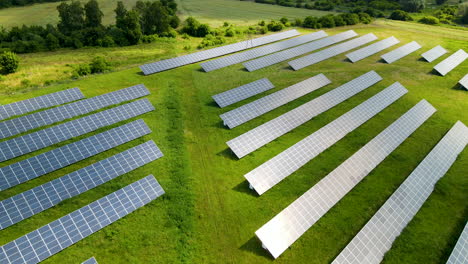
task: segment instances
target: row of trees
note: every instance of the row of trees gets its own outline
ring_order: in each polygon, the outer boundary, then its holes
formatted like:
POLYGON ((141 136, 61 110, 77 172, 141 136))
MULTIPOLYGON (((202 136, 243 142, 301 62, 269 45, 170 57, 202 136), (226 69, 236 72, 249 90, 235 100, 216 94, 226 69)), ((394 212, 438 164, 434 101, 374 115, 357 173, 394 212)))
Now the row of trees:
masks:
POLYGON ((179 26, 180 21, 176 14, 177 6, 174 0, 164 0, 148 2, 138 1, 131 10, 127 10, 122 1, 118 2, 115 11, 116 24, 106 26, 102 25, 103 14, 96 0, 90 0, 83 6, 78 0, 69 3, 63 2, 57 8, 60 20, 58 25, 14 27, 8 31, 2 28, 0 32, 0 48, 11 50, 17 53, 25 53, 46 50, 53 50, 62 47, 80 48, 84 46, 124 46, 137 44, 146 36, 175 37, 174 28, 179 26))
POLYGON ((24 6, 33 4, 37 3, 54 2, 58 2, 63 0, 0 0, 0 8, 6 8, 14 6, 24 6))

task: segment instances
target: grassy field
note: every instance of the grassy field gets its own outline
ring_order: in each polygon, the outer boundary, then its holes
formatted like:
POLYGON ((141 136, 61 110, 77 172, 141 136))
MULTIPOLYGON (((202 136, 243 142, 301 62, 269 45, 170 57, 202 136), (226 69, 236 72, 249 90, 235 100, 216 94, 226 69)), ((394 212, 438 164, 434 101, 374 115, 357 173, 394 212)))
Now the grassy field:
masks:
MULTIPOLYGON (((117 49, 93 49, 24 55, 21 73, 26 79, 29 73, 57 65, 54 69, 64 72, 63 61, 84 60, 93 53, 102 53, 118 62, 122 70, 26 91, 19 83, 13 84, 1 92, 0 103, 7 103, 72 87, 79 87, 89 97, 137 84, 144 83, 152 92, 149 98, 157 110, 142 116, 154 133, 76 164, 0 193, 0 200, 9 197, 153 138, 165 155, 163 158, 76 197, 0 232, 0 245, 8 242, 149 174, 154 174, 166 191, 166 195, 43 262, 46 263, 77 263, 93 256, 101 263, 329 263, 353 237, 458 119, 468 125, 468 92, 459 89, 456 83, 468 70, 467 61, 443 78, 431 73, 431 68, 441 60, 431 63, 419 60, 421 53, 440 43, 452 53, 461 48, 468 50, 468 36, 466 32, 401 22, 378 21, 373 24, 325 30, 332 35, 352 28, 360 34, 372 32, 380 38, 395 36, 404 44, 415 39, 423 46, 421 50, 390 65, 379 62, 379 53, 355 64, 344 61, 346 56, 342 55, 298 71, 289 70, 286 62, 251 73, 244 71, 240 64, 209 73, 200 72, 200 66, 196 64, 148 76, 141 75, 139 69, 131 66, 181 53, 184 43, 174 41, 117 49), (422 99, 427 99, 438 111, 277 260, 273 261, 255 237, 254 232, 405 112, 422 99), (243 175, 388 86, 398 80, 408 89, 409 93, 260 197, 250 191, 243 175), (227 148, 225 142, 370 70, 375 70, 385 79, 381 82, 301 126, 241 160, 237 160, 227 148), (243 104, 239 103, 225 109, 218 108, 210 97, 215 94, 267 76, 276 87, 271 93, 322 72, 333 82, 329 85, 232 130, 223 127, 218 115, 243 104)), ((385 257, 384 263, 445 263, 468 217, 468 207, 466 202, 468 153, 466 149, 447 174, 439 181, 434 192, 385 257)), ((4 163, 3 166, 49 150, 49 148, 4 163)), ((250 102, 262 95, 245 101, 250 102)))

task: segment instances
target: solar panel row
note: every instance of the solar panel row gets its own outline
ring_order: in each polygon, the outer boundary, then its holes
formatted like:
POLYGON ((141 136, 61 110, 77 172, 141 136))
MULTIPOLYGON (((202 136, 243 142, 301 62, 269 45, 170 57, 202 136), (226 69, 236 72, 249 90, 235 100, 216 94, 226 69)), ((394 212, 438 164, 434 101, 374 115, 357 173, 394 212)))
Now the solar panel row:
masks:
POLYGON ((352 30, 344 32, 302 45, 266 56, 250 61, 243 63, 244 67, 250 72, 273 65, 286 60, 294 58, 299 56, 337 43, 351 38, 357 36, 358 34, 352 30))
POLYGON ((459 84, 463 86, 467 91, 468 89, 468 74, 466 74, 459 82, 459 84))
POLYGON ((10 264, 23 263, 31 264, 40 262, 92 234, 154 200, 165 193, 154 177, 150 175, 100 199, 65 216, 19 238, 7 244, 0 247, 0 263, 10 264))
POLYGON ((436 183, 449 169, 468 143, 468 129, 462 122, 457 122, 454 126, 442 139, 401 185, 398 188, 336 258, 333 262, 334 264, 343 263, 360 263, 380 263, 386 251, 390 249, 393 242, 400 234, 406 226, 416 214, 432 192, 436 183))
POLYGON ((20 115, 46 108, 78 100, 84 98, 84 96, 78 88, 73 88, 65 90, 33 98, 17 102, 5 105, 0 105, 0 120, 6 119, 16 115, 20 115))
POLYGON ((82 264, 98 264, 98 263, 95 258, 96 257, 91 257, 91 258, 83 262, 82 264))
POLYGON ((434 69, 438 72, 443 76, 444 76, 448 73, 455 68, 465 60, 468 58, 468 53, 461 49, 456 52, 435 66, 434 69))
POLYGON ((422 56, 427 62, 431 62, 435 60, 446 53, 447 53, 447 50, 446 50, 442 47, 439 45, 422 54, 422 56))
POLYGON ((320 51, 288 62, 288 63, 294 70, 298 70, 317 63, 333 57, 368 43, 373 41, 378 38, 373 34, 371 33, 334 46, 320 51))
POLYGON ((232 110, 221 115, 220 116, 224 123, 226 125, 231 129, 272 110, 296 99, 320 88, 330 83, 330 80, 322 74, 319 74, 296 84, 261 98, 257 100, 232 110))
POLYGON ((144 85, 138 85, 91 98, 79 101, 58 107, 35 113, 6 121, 0 123, 0 138, 6 138, 33 129, 48 125, 68 119, 81 115, 89 113, 102 108, 148 95, 149 92, 144 85))
POLYGON ((293 173, 311 160, 330 147, 384 109, 408 92, 400 83, 395 83, 328 124, 256 168, 245 175, 252 188, 260 195, 267 191, 285 178, 293 173))
POLYGON ((381 56, 381 58, 389 64, 394 62, 404 57, 421 48, 421 46, 415 41, 413 41, 400 47, 381 56))
POLYGON ((48 209, 69 198, 76 196, 124 174, 136 169, 163 156, 162 153, 152 140, 142 144, 78 170, 19 194, 4 200, 0 202, 0 229, 3 229, 48 209))
POLYGON ((0 191, 7 189, 30 180, 67 166, 95 155, 150 133, 151 131, 142 119, 120 126, 104 132, 64 146, 52 150, 25 160, 0 168, 0 191))
POLYGON ((227 144, 237 157, 241 158, 256 150, 283 135, 287 133, 318 115, 328 110, 358 93, 382 80, 382 78, 373 70, 350 81, 345 84, 322 95, 284 114, 261 125, 227 142, 227 144))
POLYGON ((467 223, 464 228, 464 229, 457 242, 447 262, 447 264, 464 264, 468 263, 468 223, 467 223))
POLYGON ((201 67, 203 68, 205 72, 209 72, 232 65, 246 61, 269 54, 289 48, 322 38, 328 35, 323 31, 319 31, 312 33, 294 38, 264 46, 258 48, 216 59, 207 62, 201 63, 201 67))
POLYGON ((399 43, 400 41, 394 37, 393 36, 375 43, 365 47, 357 50, 346 55, 347 58, 353 63, 368 57, 381 51, 399 43))
POLYGON ((14 158, 55 144, 87 133, 95 130, 99 128, 107 126, 154 110, 152 104, 146 99, 142 99, 137 101, 116 107, 71 121, 48 128, 29 134, 6 141, 0 142, 0 162, 14 158))
POLYGON ((220 107, 225 107, 229 105, 233 104, 246 99, 250 97, 271 89, 275 86, 266 78, 264 78, 238 87, 213 96, 212 97, 220 107))
POLYGON ((151 74, 171 69, 201 61, 221 56, 255 47, 274 42, 280 40, 300 35, 299 31, 293 30, 283 32, 274 34, 254 39, 223 46, 210 49, 169 59, 163 60, 157 62, 141 65, 140 68, 145 75, 151 74))
POLYGON ((394 122, 329 174, 311 188, 305 193, 258 230, 256 234, 272 255, 276 258, 280 255, 311 227, 376 167, 420 126, 436 111, 428 102, 423 100, 394 122))

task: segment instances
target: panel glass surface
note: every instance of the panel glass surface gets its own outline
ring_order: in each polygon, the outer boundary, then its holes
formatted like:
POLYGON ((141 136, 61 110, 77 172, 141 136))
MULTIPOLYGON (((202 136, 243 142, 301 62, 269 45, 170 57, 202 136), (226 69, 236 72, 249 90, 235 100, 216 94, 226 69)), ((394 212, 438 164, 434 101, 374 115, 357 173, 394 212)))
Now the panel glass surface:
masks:
POLYGON ((368 57, 377 53, 381 51, 399 43, 400 41, 394 37, 393 36, 375 43, 365 47, 357 50, 346 55, 347 58, 353 63, 368 57))
POLYGON ((439 45, 422 54, 422 56, 427 62, 431 62, 435 60, 446 53, 447 53, 447 50, 446 50, 442 47, 439 45))
POLYGON ((466 74, 459 82, 459 84, 463 86, 467 91, 468 89, 468 74, 466 74))
POLYGON ((238 87, 224 92, 213 96, 212 97, 215 101, 221 108, 238 102, 271 89, 275 86, 266 78, 262 79, 258 80, 238 87))
POLYGON ((402 46, 383 55, 381 57, 384 61, 390 64, 404 57, 421 48, 421 46, 415 41, 413 41, 409 43, 402 46))
POLYGON ((463 231, 458 240, 447 262, 447 264, 464 264, 468 263, 468 224, 466 224, 463 231))
POLYGON ((435 66, 434 69, 438 72, 443 76, 444 76, 468 58, 468 53, 461 49, 456 52, 435 66))

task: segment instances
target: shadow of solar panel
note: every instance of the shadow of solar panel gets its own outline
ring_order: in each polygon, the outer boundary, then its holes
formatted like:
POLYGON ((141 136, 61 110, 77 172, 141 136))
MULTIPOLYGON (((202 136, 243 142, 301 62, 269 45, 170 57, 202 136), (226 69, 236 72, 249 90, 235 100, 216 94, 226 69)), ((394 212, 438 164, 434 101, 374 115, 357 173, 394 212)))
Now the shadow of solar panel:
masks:
POLYGON ((381 56, 382 59, 389 64, 394 62, 404 57, 421 48, 421 46, 415 41, 413 41, 385 54, 381 56))
POLYGON ((390 197, 351 241, 336 258, 333 262, 334 264, 343 263, 380 263, 384 255, 391 247, 393 242, 415 215, 432 192, 437 181, 444 176, 456 159, 468 143, 468 128, 459 121, 454 126, 442 139, 418 166, 390 197))
POLYGON ((0 142, 0 162, 14 158, 55 144, 93 131, 102 127, 108 126, 124 120, 129 119, 154 110, 152 104, 146 99, 142 99, 137 101, 116 107, 74 120, 29 134, 6 141, 0 142))
POLYGON ((5 105, 0 105, 0 120, 6 119, 16 115, 20 115, 35 111, 46 108, 78 100, 84 98, 84 96, 78 88, 73 88, 65 90, 21 101, 5 105))
POLYGON ((328 59, 363 45, 373 41, 377 39, 377 37, 371 33, 334 46, 317 52, 297 59, 289 62, 288 63, 294 70, 298 70, 303 68, 317 63, 328 59))
POLYGON ((368 57, 377 53, 381 51, 399 43, 400 41, 394 37, 393 36, 375 43, 363 48, 357 50, 346 55, 347 58, 353 63, 368 57))
POLYGON ((250 61, 243 63, 244 67, 250 72, 273 65, 305 54, 337 43, 351 38, 357 36, 358 34, 352 30, 344 32, 305 44, 289 49, 266 56, 250 61))
POLYGON ((466 224, 463 231, 458 240, 447 262, 447 264, 466 264, 468 261, 468 224, 466 224))
POLYGON ((358 93, 382 80, 382 79, 375 71, 371 71, 354 79, 345 84, 310 101, 284 114, 261 125, 227 142, 227 144, 237 157, 241 158, 256 150, 310 120, 314 117, 328 110, 358 93))
POLYGON ((438 72, 443 76, 444 76, 448 73, 455 68, 465 60, 468 58, 468 53, 461 49, 456 52, 435 66, 434 69, 438 72))
POLYGON ((260 195, 267 191, 278 183, 347 135, 408 92, 400 83, 395 83, 385 89, 320 129, 279 154, 248 173, 245 176, 253 189, 260 195))
POLYGON ((238 87, 213 96, 212 97, 221 108, 238 102, 271 89, 275 86, 266 78, 264 78, 238 87))
POLYGON ((91 257, 91 258, 81 263, 84 264, 98 264, 98 263, 95 258, 96 257, 91 257))
POLYGON ((442 47, 439 45, 422 54, 422 56, 427 62, 431 62, 435 60, 446 53, 447 53, 447 50, 446 50, 442 47))
POLYGON ((17 263, 24 263, 31 264, 40 262, 94 233, 156 199, 165 193, 154 177, 150 175, 100 199, 65 216, 19 238, 1 247, 0 248, 0 263, 10 264, 17 263))
POLYGON ((436 111, 428 102, 423 100, 403 115, 334 170, 271 220, 257 231, 256 234, 260 239, 264 245, 275 258, 280 255, 323 216, 391 153, 419 127, 436 111))
POLYGON ((29 190, 4 200, 0 202, 0 229, 6 228, 56 205, 65 200, 78 195, 142 166, 163 156, 162 153, 152 140, 142 144, 73 172, 29 190))
POLYGON ((299 45, 315 40, 328 36, 324 31, 319 31, 312 33, 306 35, 272 44, 243 52, 227 56, 206 62, 202 63, 201 66, 205 72, 209 72, 232 65, 259 57, 279 51, 299 45))
POLYGON ((296 84, 261 98, 257 100, 232 110, 221 115, 220 116, 224 123, 226 125, 231 129, 268 112, 292 101, 300 97, 318 89, 332 82, 322 74, 319 74, 296 84))
POLYGON ((140 84, 135 86, 87 99, 79 101, 58 107, 39 112, 6 121, 0 123, 0 138, 5 138, 19 134, 26 131, 55 123, 81 115, 83 115, 98 110, 98 109, 127 101, 148 95, 149 92, 144 85, 140 84))
POLYGON ((463 86, 467 91, 468 89, 468 74, 466 74, 459 82, 459 84, 463 86))
POLYGON ((100 153, 130 141, 150 133, 151 131, 142 119, 120 126, 96 135, 84 139, 52 150, 31 158, 0 168, 0 191, 7 189, 30 180, 62 168, 100 153))
POLYGON ((227 45, 198 52, 177 57, 143 65, 139 67, 145 75, 147 75, 163 71, 194 63, 240 51, 259 46, 280 40, 300 35, 300 33, 295 30, 291 30, 274 34, 258 38, 227 45))

